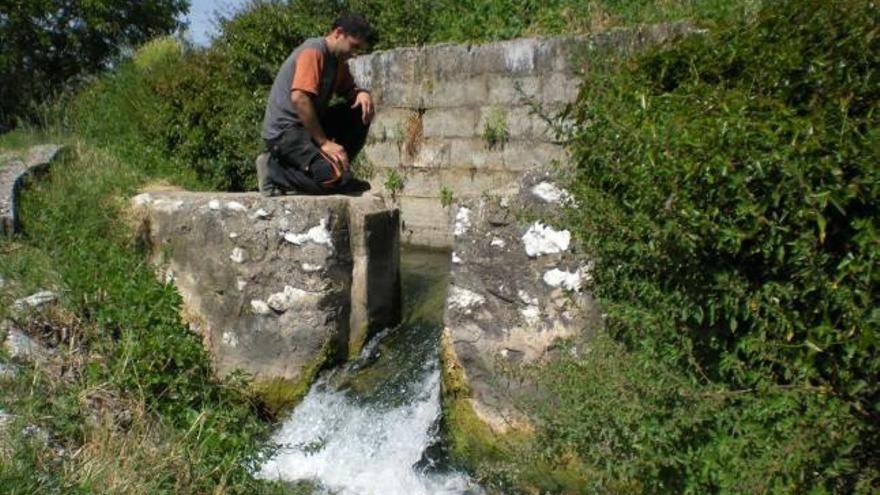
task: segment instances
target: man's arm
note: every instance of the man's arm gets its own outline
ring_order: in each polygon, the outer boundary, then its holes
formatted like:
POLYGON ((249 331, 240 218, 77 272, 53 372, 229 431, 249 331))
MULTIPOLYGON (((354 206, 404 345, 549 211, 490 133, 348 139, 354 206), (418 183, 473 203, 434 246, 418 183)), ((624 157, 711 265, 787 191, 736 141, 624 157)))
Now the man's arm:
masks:
POLYGON ((362 113, 362 121, 366 126, 370 123, 373 117, 374 109, 372 99, 369 91, 357 87, 351 74, 350 69, 347 63, 343 63, 340 67, 338 86, 336 89, 337 94, 344 96, 352 104, 351 108, 361 107, 362 113))
POLYGON ((318 120, 314 104, 309 93, 301 90, 293 90, 291 93, 291 100, 296 113, 306 130, 312 138, 320 147, 328 140, 318 120))
POLYGON ((324 153, 345 169, 349 166, 347 154, 342 146, 329 140, 326 135, 318 120, 314 104, 309 93, 301 90, 292 90, 291 97, 292 104, 303 126, 324 153))

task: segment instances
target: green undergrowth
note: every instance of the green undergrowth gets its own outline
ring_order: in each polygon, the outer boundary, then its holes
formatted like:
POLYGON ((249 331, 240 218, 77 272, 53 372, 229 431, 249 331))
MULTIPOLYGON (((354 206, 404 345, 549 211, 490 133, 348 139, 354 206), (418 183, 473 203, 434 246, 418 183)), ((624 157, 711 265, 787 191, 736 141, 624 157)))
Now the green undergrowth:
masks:
POLYGON ((216 379, 199 336, 191 332, 179 317, 181 301, 173 286, 160 283, 138 248, 126 216, 128 200, 145 182, 159 178, 147 172, 162 169, 138 166, 121 160, 110 151, 70 138, 75 156, 56 164, 44 179, 31 183, 23 195, 21 212, 24 234, 11 239, 0 239, 0 274, 5 281, 0 293, 0 317, 6 317, 55 352, 50 358, 35 365, 19 364, 15 378, 2 378, 0 408, 13 416, 13 426, 4 430, 13 449, 0 448, 0 485, 5 493, 295 493, 279 485, 256 480, 249 474, 271 425, 260 417, 260 407, 241 376, 216 379), (29 313, 14 312, 11 302, 38 289, 51 289, 60 295, 59 305, 29 313))
POLYGON ((880 216, 878 125, 880 28, 877 3, 861 0, 831 2, 790 0, 768 3, 755 15, 627 61, 598 59, 568 115, 574 124, 567 137, 575 168, 570 187, 580 207, 570 210, 566 222, 583 248, 596 259, 592 286, 603 306, 607 329, 575 355, 571 353, 535 373, 547 400, 528 406, 536 419, 535 444, 517 459, 484 475, 490 484, 524 486, 525 472, 538 462, 575 467, 582 480, 577 488, 546 488, 550 493, 875 493, 880 483, 880 424, 877 296, 880 216))

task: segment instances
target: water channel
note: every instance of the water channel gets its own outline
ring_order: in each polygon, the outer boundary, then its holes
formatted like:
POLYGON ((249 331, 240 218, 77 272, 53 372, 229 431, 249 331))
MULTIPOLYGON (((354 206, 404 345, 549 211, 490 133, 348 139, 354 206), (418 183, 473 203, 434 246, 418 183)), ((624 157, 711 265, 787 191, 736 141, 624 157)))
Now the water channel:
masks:
POLYGON ((262 465, 259 476, 269 479, 280 479, 291 482, 305 480, 315 483, 320 493, 346 495, 388 495, 479 494, 483 492, 466 474, 447 467, 439 447, 440 397, 440 375, 438 351, 444 301, 449 269, 449 252, 406 249, 401 252, 403 300, 403 322, 398 328, 384 330, 367 344, 358 359, 322 374, 301 403, 273 436, 272 441, 280 445, 280 450, 262 465))

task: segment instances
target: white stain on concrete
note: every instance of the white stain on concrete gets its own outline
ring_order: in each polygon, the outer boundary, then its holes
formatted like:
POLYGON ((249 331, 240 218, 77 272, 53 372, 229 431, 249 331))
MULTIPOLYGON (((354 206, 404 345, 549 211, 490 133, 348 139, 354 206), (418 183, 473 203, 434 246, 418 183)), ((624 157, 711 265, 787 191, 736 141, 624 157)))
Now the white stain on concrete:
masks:
POLYGON ((259 300, 251 300, 251 307, 255 314, 262 315, 267 315, 272 313, 271 309, 265 301, 259 300))
POLYGON ((491 246, 500 248, 504 248, 506 245, 505 241, 502 238, 494 237, 490 243, 491 246))
POLYGON ((557 269, 553 269, 548 271, 543 275, 543 279, 546 284, 552 287, 562 287, 568 290, 575 291, 579 291, 581 288, 582 278, 579 272, 580 271, 570 272, 557 269))
POLYGON ((286 233, 282 236, 286 241, 296 245, 301 245, 310 242, 317 244, 322 244, 332 248, 332 243, 331 234, 327 226, 327 219, 321 219, 319 225, 310 228, 307 232, 299 234, 290 233, 286 233))
POLYGON ((304 303, 314 302, 318 295, 317 293, 310 292, 297 288, 289 286, 285 286, 283 291, 270 295, 267 301, 269 307, 278 312, 285 312, 304 303))
POLYGON ((304 262, 301 265, 303 271, 311 273, 311 272, 315 272, 319 271, 323 269, 322 265, 313 264, 304 262))
POLYGON ((237 336, 233 333, 227 331, 222 334, 222 343, 229 347, 235 348, 238 344, 238 340, 237 336))
POLYGON ((460 236, 466 233, 470 229, 471 225, 471 210, 465 207, 460 207, 456 214, 454 228, 454 233, 456 236, 460 236))
POLYGON ((149 204, 153 201, 152 196, 148 193, 143 193, 135 196, 132 200, 134 205, 139 207, 144 206, 149 204))
POLYGON ((451 262, 454 264, 460 264, 462 263, 462 259, 458 256, 456 252, 453 251, 451 257, 451 262))
POLYGON ((229 259, 236 263, 243 263, 246 258, 246 251, 239 247, 234 247, 229 259))
POLYGON ((449 306, 454 309, 458 309, 462 311, 466 314, 470 314, 472 308, 482 304, 485 302, 485 298, 479 294, 464 288, 454 286, 451 288, 448 300, 449 306))
POLYGON ((571 233, 567 230, 558 231, 539 222, 535 222, 522 237, 525 249, 527 255, 532 258, 546 254, 560 253, 568 250, 571 239, 571 233))
POLYGON ((552 183, 544 181, 534 186, 531 190, 532 194, 541 199, 545 202, 553 204, 570 204, 574 201, 572 195, 567 191, 559 187, 552 183))
POLYGON ((154 210, 162 212, 173 212, 179 210, 185 203, 181 200, 172 201, 171 199, 160 198, 153 200, 152 205, 154 210))
POLYGON ((522 315, 526 322, 530 325, 534 325, 540 321, 540 310, 538 306, 533 305, 529 305, 524 308, 519 309, 519 313, 522 315))
POLYGON ((533 297, 524 290, 518 290, 518 296, 521 301, 525 304, 530 305, 537 305, 539 301, 537 298, 533 297))
POLYGON ((222 207, 221 206, 220 202, 217 200, 210 200, 208 204, 208 208, 212 210, 218 210, 222 207))
POLYGON ((247 208, 242 204, 238 202, 234 201, 230 201, 225 204, 226 209, 233 211, 240 212, 246 212, 247 208))

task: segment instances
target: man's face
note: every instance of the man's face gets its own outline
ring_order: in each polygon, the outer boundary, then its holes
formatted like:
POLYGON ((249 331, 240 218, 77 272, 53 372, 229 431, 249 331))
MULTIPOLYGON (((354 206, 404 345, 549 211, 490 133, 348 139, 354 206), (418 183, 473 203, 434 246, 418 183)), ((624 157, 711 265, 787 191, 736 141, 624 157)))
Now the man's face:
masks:
POLYGON ((363 52, 367 48, 365 40, 357 36, 340 31, 338 41, 338 47, 339 51, 337 55, 341 60, 346 60, 363 52))

